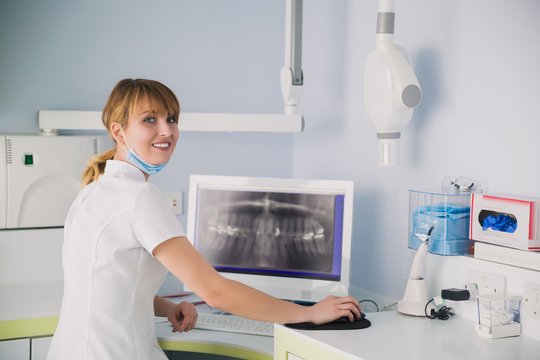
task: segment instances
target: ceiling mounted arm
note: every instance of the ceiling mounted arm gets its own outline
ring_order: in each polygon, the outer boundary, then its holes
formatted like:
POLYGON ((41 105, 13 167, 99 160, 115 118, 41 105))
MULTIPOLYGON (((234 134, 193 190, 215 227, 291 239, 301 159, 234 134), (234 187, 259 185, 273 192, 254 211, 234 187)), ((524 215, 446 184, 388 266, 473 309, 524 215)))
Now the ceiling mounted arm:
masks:
POLYGON ((280 76, 282 92, 285 106, 285 114, 296 114, 296 106, 300 100, 303 90, 303 74, 301 64, 302 56, 302 16, 303 0, 286 0, 285 35, 285 63, 281 70, 280 76))
MULTIPOLYGON (((302 55, 302 16, 303 0, 286 0, 285 23, 285 60, 280 72, 280 78, 282 93, 284 101, 284 114, 235 114, 213 113, 189 113, 181 112, 179 124, 180 130, 185 131, 254 132, 302 132, 304 128, 304 120, 302 115, 296 113, 296 106, 300 101, 303 90, 303 74, 301 65, 302 55)), ((63 130, 76 131, 81 130, 102 131, 106 130, 102 124, 100 111, 38 111, 38 125, 43 135, 54 135, 58 134, 57 130, 63 130)))
POLYGON ((291 68, 292 72, 292 85, 303 85, 302 62, 302 10, 303 4, 302 0, 291 0, 291 5, 287 6, 287 8, 291 13, 286 15, 286 27, 289 27, 286 31, 286 53, 285 66, 291 68))

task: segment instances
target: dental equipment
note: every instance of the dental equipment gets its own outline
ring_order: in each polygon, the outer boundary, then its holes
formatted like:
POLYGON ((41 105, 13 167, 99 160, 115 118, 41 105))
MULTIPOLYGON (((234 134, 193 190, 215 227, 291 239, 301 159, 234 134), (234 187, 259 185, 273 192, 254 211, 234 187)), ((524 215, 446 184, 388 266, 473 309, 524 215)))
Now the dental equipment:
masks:
POLYGON ((296 106, 299 102, 303 92, 303 74, 301 66, 302 26, 302 12, 303 0, 286 0, 286 13, 285 24, 286 28, 285 35, 285 64, 281 69, 280 76, 282 93, 285 107, 284 112, 286 114, 292 115, 296 114, 296 106))
POLYGON ((432 225, 427 234, 416 234, 422 241, 422 243, 418 249, 413 261, 410 271, 409 277, 403 299, 398 302, 397 310, 402 313, 417 316, 425 316, 425 306, 428 300, 427 299, 425 284, 425 280, 422 276, 422 272, 424 267, 424 263, 427 252, 427 246, 429 238, 434 228, 432 225))
POLYGON ((4 229, 39 228, 63 227, 69 209, 81 187, 81 176, 88 158, 113 147, 108 135, 65 135, 53 137, 49 137, 30 134, 0 134, 0 232, 4 229))
POLYGON ((394 166, 399 164, 399 140, 401 131, 410 120, 412 116, 413 109, 419 105, 422 95, 421 89, 404 49, 394 44, 394 38, 395 0, 379 0, 377 19, 376 46, 368 55, 365 70, 365 100, 366 114, 377 131, 379 159, 379 166, 394 166))
MULTIPOLYGON (((280 70, 280 81, 284 105, 284 112, 280 114, 209 113, 191 113, 181 112, 179 122, 180 131, 208 131, 231 132, 291 132, 298 133, 304 130, 304 120, 303 115, 297 113, 296 109, 303 92, 303 74, 301 66, 302 40, 302 16, 303 0, 286 0, 285 17, 285 60, 284 65, 280 70)), ((101 131, 105 130, 101 121, 101 111, 38 111, 38 124, 42 135, 56 135, 59 130, 94 130, 101 131)))

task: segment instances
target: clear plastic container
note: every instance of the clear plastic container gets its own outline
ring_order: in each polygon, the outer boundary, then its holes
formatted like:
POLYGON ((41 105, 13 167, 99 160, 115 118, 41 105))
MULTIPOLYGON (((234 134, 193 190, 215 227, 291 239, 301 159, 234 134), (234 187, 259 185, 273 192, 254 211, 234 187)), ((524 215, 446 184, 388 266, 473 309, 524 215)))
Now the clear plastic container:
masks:
POLYGON ((470 201, 471 193, 445 192, 409 190, 409 248, 417 250, 422 241, 416 234, 427 234, 432 225, 434 228, 428 242, 428 252, 441 255, 469 255, 474 242, 469 239, 470 205, 470 201))
POLYGON ((478 317, 478 321, 476 328, 479 335, 494 338, 502 337, 517 336, 521 334, 520 307, 522 297, 518 295, 506 294, 490 294, 488 295, 480 295, 477 297, 478 317))

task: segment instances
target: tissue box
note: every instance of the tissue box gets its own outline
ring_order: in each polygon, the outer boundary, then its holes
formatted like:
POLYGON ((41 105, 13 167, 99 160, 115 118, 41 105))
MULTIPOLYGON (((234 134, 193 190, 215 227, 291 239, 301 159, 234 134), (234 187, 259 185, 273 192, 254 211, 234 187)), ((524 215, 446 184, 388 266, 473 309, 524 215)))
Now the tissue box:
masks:
POLYGON ((539 208, 540 199, 505 195, 473 194, 471 198, 471 218, 470 229, 471 239, 524 250, 536 251, 540 251, 540 239, 538 231, 539 213, 539 208))
POLYGON ((475 327, 478 335, 491 338, 497 338, 515 336, 521 335, 520 306, 522 297, 518 295, 504 294, 490 294, 488 295, 481 295, 477 297, 478 322, 475 327))
POLYGON ((416 234, 427 234, 432 225, 434 228, 428 242, 428 252, 441 255, 462 255, 469 254, 472 246, 474 242, 469 239, 470 207, 470 201, 471 193, 463 193, 409 190, 409 248, 417 250, 422 241, 416 234))

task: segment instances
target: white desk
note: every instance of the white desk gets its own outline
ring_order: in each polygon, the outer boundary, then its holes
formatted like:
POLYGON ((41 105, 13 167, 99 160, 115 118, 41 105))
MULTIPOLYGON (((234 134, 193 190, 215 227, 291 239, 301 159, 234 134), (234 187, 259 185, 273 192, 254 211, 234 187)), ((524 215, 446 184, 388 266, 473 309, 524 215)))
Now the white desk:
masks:
MULTIPOLYGON (((8 342, 18 346, 22 339, 27 340, 22 346, 30 347, 30 338, 33 343, 44 337, 53 335, 57 325, 63 290, 63 282, 45 282, 41 283, 8 285, 0 286, 0 345, 9 346, 8 342)), ((267 337, 255 335, 246 335, 203 330, 193 330, 189 332, 180 334, 171 332, 171 327, 165 318, 156 318, 156 333, 159 343, 164 350, 199 352, 208 354, 223 355, 252 360, 260 359, 267 360, 273 359, 273 337, 267 337)), ((196 308, 200 311, 208 311, 206 304, 196 308)), ((3 359, 1 352, 4 347, 0 346, 0 359, 3 359)), ((24 354, 22 358, 29 359, 24 354)), ((45 354, 48 349, 44 349, 45 354)))
POLYGON ((275 360, 287 360, 289 353, 306 360, 329 359, 335 360, 343 359, 383 360, 392 359, 431 360, 459 359, 484 360, 540 360, 540 342, 529 339, 522 336, 509 338, 491 339, 479 337, 476 333, 473 322, 454 317, 446 321, 408 316, 392 311, 393 312, 368 313, 367 317, 372 323, 371 328, 345 331, 309 331, 295 330, 276 324, 275 349, 275 360))
POLYGON ((39 282, 41 283, 5 285, 0 286, 0 359, 45 359, 50 343, 50 337, 56 328, 62 298, 63 286, 62 282, 39 282))
POLYGON ((273 359, 274 338, 266 336, 250 335, 195 329, 185 333, 171 333, 172 328, 167 322, 156 323, 156 334, 159 344, 164 350, 183 351, 197 352, 209 354, 222 355, 252 360, 264 359, 269 360, 273 359))
MULTIPOLYGON (((499 360, 499 359, 540 360, 540 342, 522 336, 510 338, 494 339, 480 338, 475 331, 473 322, 454 317, 446 321, 412 317, 393 312, 382 313, 368 313, 367 317, 372 321, 372 326, 366 329, 346 331, 299 331, 276 325, 275 345, 272 337, 236 334, 202 330, 195 330, 180 334, 170 332, 171 328, 164 318, 157 318, 156 333, 160 345, 166 350, 189 351, 231 356, 247 359, 272 359, 274 352, 277 360, 286 359, 287 351, 304 359, 359 359, 372 360, 397 358, 418 360, 449 359, 499 360)), ((62 292, 62 282, 5 286, 0 286, 0 340, 49 336, 53 334, 57 324, 62 292)), ((205 310, 198 307, 199 312, 205 310)))

